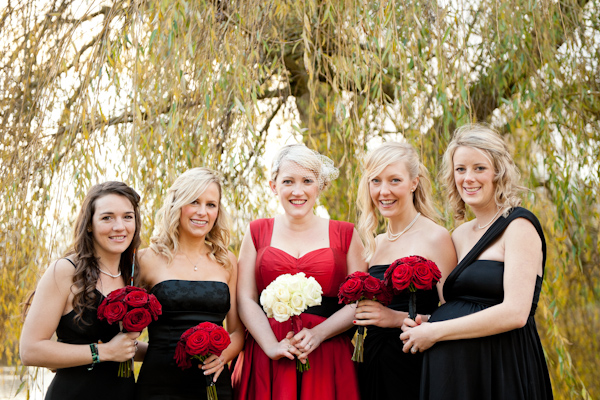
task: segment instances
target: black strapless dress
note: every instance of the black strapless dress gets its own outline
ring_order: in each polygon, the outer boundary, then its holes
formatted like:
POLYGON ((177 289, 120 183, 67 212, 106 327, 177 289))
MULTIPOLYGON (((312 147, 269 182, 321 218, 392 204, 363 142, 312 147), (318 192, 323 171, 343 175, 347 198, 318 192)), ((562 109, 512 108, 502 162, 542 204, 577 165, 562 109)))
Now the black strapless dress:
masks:
MULTIPOLYGON (((162 306, 162 315, 149 326, 149 346, 137 381, 136 398, 140 400, 152 399, 153 400, 206 399, 206 381, 202 370, 194 363, 192 368, 183 370, 176 365, 174 358, 176 344, 184 331, 202 322, 209 321, 221 326, 230 307, 229 287, 226 283, 213 281, 197 281, 167 280, 157 284, 149 291, 157 297, 162 306)), ((216 383, 219 400, 233 399, 230 372, 226 366, 216 383)))
MULTIPOLYGON (((423 354, 403 353, 403 344, 399 337, 402 332, 400 328, 383 328, 375 326, 368 326, 364 346, 364 362, 358 365, 361 400, 412 399, 419 399, 419 394, 423 354)), ((438 290, 434 286, 433 290, 417 290, 417 314, 430 314, 437 309, 439 302, 438 290)), ((408 312, 409 292, 394 295, 392 302, 389 307, 397 311, 408 312)), ((369 273, 376 278, 382 279, 389 265, 374 265, 369 269, 369 273)))
MULTIPOLYGON (((534 317, 542 286, 542 277, 537 277, 529 318, 525 327, 487 337, 439 342, 425 352, 423 370, 421 399, 502 400, 532 400, 553 398, 551 384, 534 317)), ((546 246, 544 236, 538 220, 530 211, 516 207, 509 215, 498 219, 448 277, 444 286, 444 297, 447 302, 432 315, 432 322, 448 320, 475 313, 502 302, 504 297, 503 284, 504 262, 476 259, 500 235, 515 218, 525 218, 533 224, 542 240, 543 266, 546 258, 546 246)))
MULTIPOLYGON (((54 378, 49 386, 45 400, 78 400, 82 399, 99 400, 109 399, 114 400, 130 400, 134 399, 135 384, 134 377, 124 378, 118 377, 119 362, 102 362, 95 365, 92 370, 88 370, 89 365, 58 369, 54 378)), ((78 323, 74 321, 75 310, 61 317, 56 332, 59 341, 64 343, 89 345, 91 343, 101 341, 106 343, 119 333, 119 324, 110 325, 105 321, 97 320, 97 308, 105 297, 96 289, 96 304, 94 310, 85 310, 82 315, 82 320, 78 323)))

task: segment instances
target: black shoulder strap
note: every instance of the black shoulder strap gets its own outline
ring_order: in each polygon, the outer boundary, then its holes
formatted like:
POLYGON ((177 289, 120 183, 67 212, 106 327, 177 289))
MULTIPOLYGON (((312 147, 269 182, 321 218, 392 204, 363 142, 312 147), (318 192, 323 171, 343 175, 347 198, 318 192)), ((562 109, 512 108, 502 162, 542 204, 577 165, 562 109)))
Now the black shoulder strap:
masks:
POLYGON ((507 217, 502 216, 492 224, 492 225, 475 245, 450 274, 446 280, 444 286, 444 292, 447 288, 451 288, 457 278, 464 270, 468 266, 473 263, 482 252, 496 239, 500 236, 512 221, 518 218, 525 218, 533 224, 540 237, 542 242, 543 260, 542 268, 545 269, 546 253, 546 246, 545 237, 538 219, 535 215, 528 210, 521 207, 517 207, 511 210, 507 217))
POLYGON ((63 259, 67 260, 69 262, 76 268, 76 267, 75 263, 71 260, 65 257, 63 259))

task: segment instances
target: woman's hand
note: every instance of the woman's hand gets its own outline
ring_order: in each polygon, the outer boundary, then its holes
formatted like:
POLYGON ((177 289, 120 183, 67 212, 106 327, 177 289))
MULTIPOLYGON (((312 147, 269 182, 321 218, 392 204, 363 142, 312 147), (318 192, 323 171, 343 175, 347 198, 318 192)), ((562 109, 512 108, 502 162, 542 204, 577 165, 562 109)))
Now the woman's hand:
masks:
POLYGON ((396 328, 402 325, 402 321, 406 316, 405 312, 396 311, 389 308, 376 301, 368 300, 363 300, 359 302, 355 312, 355 319, 354 324, 360 326, 365 326, 372 325, 385 328, 396 328))
POLYGON ((125 333, 121 332, 116 335, 107 343, 98 343, 98 354, 100 361, 111 361, 120 362, 129 360, 133 358, 137 349, 137 339, 141 332, 131 332, 125 333))
POLYGON ((403 332, 400 336, 400 338, 404 344, 403 350, 406 353, 410 352, 414 353, 424 351, 433 346, 437 341, 435 334, 435 328, 432 323, 422 322, 421 316, 419 314, 414 322, 411 318, 405 318, 402 328, 403 332))
POLYGON ((317 331, 313 329, 304 328, 299 332, 292 338, 292 342, 294 345, 301 353, 298 358, 304 365, 309 354, 313 351, 322 343, 323 339, 318 333, 317 331))
POLYGON ((265 352, 269 358, 273 360, 277 360, 283 357, 293 360, 295 356, 300 356, 301 351, 292 344, 294 335, 292 331, 287 333, 286 337, 279 342, 273 347, 269 348, 265 352))
POLYGON ((209 375, 213 374, 213 382, 216 382, 221 373, 225 367, 226 363, 222 356, 217 356, 212 354, 205 360, 203 364, 197 367, 204 371, 204 375, 209 375))

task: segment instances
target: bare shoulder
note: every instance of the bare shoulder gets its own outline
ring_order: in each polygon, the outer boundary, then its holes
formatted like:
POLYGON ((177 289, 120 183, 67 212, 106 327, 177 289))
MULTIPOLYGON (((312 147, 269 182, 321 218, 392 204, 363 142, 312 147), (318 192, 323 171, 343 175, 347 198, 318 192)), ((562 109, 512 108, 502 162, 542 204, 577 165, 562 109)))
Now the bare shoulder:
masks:
POLYGON ((532 246, 541 246, 541 239, 534 225, 528 220, 524 218, 517 218, 510 222, 504 233, 503 237, 506 243, 520 243, 521 245, 532 246))
POLYGON ((58 290, 66 294, 69 290, 72 284, 76 269, 72 263, 66 259, 62 258, 51 263, 50 264, 42 277, 38 285, 38 291, 43 288, 50 290, 58 290))
POLYGON ((427 233, 427 240, 437 242, 441 240, 450 240, 450 234, 446 228, 427 218, 423 226, 427 233))
POLYGON ((230 250, 228 250, 228 257, 231 263, 233 268, 237 268, 237 258, 234 253, 230 250))

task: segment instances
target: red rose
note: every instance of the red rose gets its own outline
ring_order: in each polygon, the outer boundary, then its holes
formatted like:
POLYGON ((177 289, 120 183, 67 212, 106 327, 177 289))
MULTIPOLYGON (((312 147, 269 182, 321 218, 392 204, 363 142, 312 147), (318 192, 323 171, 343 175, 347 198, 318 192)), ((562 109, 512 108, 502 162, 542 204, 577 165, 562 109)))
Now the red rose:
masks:
POLYGON ((135 308, 130 311, 124 316, 123 321, 123 327, 125 331, 130 332, 140 332, 150 324, 152 320, 152 318, 148 310, 144 308, 135 308))
POLYGON ((185 348, 185 341, 183 338, 176 344, 175 354, 174 358, 175 358, 177 364, 180 368, 185 369, 190 368, 192 365, 190 360, 187 356, 187 354, 185 348))
POLYGON ((414 267, 413 272, 413 276, 412 280, 414 285, 416 289, 431 290, 432 288, 433 275, 429 267, 426 263, 420 263, 414 267))
POLYGON ((210 332, 202 329, 197 329, 187 338, 185 348, 187 354, 192 356, 195 355, 207 355, 209 349, 210 343, 210 332))
POLYGON ((369 276, 370 276, 370 274, 366 272, 356 271, 347 277, 347 279, 350 278, 359 278, 363 279, 369 276))
POLYGON ((97 310, 97 315, 99 320, 103 320, 106 319, 105 314, 105 310, 107 303, 106 299, 104 299, 99 306, 97 310))
POLYGON ((143 307, 148 303, 149 297, 144 289, 141 289, 129 292, 124 298, 123 300, 128 306, 133 307, 143 307))
POLYGON ((115 302, 108 302, 103 310, 103 316, 109 324, 113 324, 114 322, 121 321, 127 312, 127 308, 125 304, 119 301, 115 302))
POLYGON ((228 347, 231 342, 229 335, 227 331, 221 327, 218 328, 210 332, 210 352, 218 356, 221 355, 222 351, 228 347))
POLYGON ((370 275, 368 275, 363 282, 363 289, 364 293, 363 296, 371 301, 379 293, 381 292, 382 288, 382 282, 378 279, 370 275))
POLYGON ((378 301, 380 303, 385 306, 387 306, 392 303, 393 295, 393 291, 388 287, 382 284, 380 292, 376 294, 374 300, 378 301))
POLYGON ((108 294, 109 295, 105 298, 109 301, 107 302, 112 302, 121 301, 123 300, 127 293, 127 286, 122 288, 114 290, 108 294))
POLYGON ((341 284, 338 295, 339 303, 343 303, 347 304, 352 303, 359 300, 362 295, 363 287, 363 283, 362 279, 358 278, 350 278, 352 275, 346 281, 341 284))
POLYGON ((211 322, 202 322, 196 326, 196 329, 205 330, 203 331, 210 332, 219 328, 219 326, 211 322))
POLYGON ((393 271, 391 278, 392 286, 395 292, 400 292, 404 290, 409 287, 413 273, 412 266, 403 263, 396 266, 393 271))
POLYGON ((158 316, 162 314, 162 307, 160 303, 157 299, 155 295, 151 294, 149 294, 148 308, 154 320, 158 320, 158 316))
POLYGON ((427 263, 433 275, 433 282, 436 283, 440 281, 441 277, 441 272, 438 267, 433 261, 427 260, 427 263))

